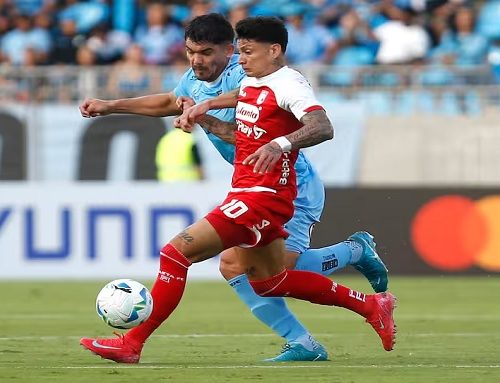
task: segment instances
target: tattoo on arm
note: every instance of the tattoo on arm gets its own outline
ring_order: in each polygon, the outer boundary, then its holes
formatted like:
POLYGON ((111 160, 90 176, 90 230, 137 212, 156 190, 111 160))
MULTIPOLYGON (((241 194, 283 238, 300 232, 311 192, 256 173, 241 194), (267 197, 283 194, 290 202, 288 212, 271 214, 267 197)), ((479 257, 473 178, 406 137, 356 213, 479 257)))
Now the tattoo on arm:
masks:
POLYGON ((236 128, 236 124, 233 122, 228 122, 222 121, 215 117, 209 115, 205 115, 196 122, 199 124, 210 132, 227 142, 233 144, 235 143, 235 137, 234 132, 236 128))
POLYGON ((180 234, 179 232, 178 237, 182 239, 185 243, 191 243, 195 240, 194 239, 189 233, 184 230, 180 234))
POLYGON ((296 149, 308 147, 319 144, 324 141, 332 139, 334 134, 333 127, 324 110, 315 110, 306 114, 300 119, 303 124, 303 127, 292 133, 285 136, 292 144, 292 148, 296 149))

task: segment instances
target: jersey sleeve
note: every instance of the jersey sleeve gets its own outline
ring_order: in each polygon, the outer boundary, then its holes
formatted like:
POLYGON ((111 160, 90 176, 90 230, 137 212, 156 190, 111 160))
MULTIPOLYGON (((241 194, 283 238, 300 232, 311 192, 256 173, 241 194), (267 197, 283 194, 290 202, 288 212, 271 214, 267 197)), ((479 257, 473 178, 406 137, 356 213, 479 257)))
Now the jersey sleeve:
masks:
POLYGON ((184 73, 184 74, 179 81, 176 87, 174 88, 173 93, 174 93, 176 97, 185 96, 191 97, 190 90, 190 86, 192 82, 190 79, 193 75, 190 70, 189 70, 184 73))
POLYGON ((244 78, 246 78, 246 74, 242 67, 238 65, 235 69, 234 73, 235 75, 233 76, 230 84, 232 89, 236 89, 239 88, 244 78))
POLYGON ((303 76, 298 74, 291 81, 287 81, 281 89, 281 92, 277 93, 278 100, 277 100, 280 107, 294 114, 294 115, 299 121, 306 114, 314 110, 324 110, 324 108, 317 99, 311 86, 303 76))

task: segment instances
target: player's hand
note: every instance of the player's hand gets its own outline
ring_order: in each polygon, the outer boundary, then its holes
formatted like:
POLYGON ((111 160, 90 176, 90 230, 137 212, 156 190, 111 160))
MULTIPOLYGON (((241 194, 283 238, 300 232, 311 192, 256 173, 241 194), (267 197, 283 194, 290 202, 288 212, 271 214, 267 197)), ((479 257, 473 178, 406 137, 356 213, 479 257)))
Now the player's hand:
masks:
POLYGON ((253 173, 258 173, 262 174, 271 171, 280 158, 283 152, 280 146, 275 142, 269 142, 261 147, 256 151, 250 155, 243 161, 243 165, 254 165, 253 173))
POLYGON ((182 130, 185 132, 189 133, 193 133, 192 132, 194 128, 194 124, 189 124, 182 120, 182 116, 179 116, 175 118, 173 123, 174 127, 182 130))
POLYGON ((194 105, 195 105, 195 101, 191 98, 186 96, 181 96, 176 99, 176 103, 177 107, 183 111, 194 105))
POLYGON ((186 132, 192 132, 195 124, 198 118, 206 114, 209 110, 208 103, 201 103, 199 104, 193 105, 183 110, 182 115, 177 118, 174 122, 174 126, 181 129, 186 132))
POLYGON ((111 113, 111 108, 108 101, 97 99, 91 98, 87 98, 80 104, 79 108, 80 112, 83 117, 88 118, 107 115, 111 113))
POLYGON ((210 110, 209 105, 207 102, 202 102, 202 103, 191 106, 188 108, 183 110, 183 112, 182 117, 186 124, 187 123, 192 124, 196 123, 196 122, 198 118, 203 116, 204 115, 210 110))

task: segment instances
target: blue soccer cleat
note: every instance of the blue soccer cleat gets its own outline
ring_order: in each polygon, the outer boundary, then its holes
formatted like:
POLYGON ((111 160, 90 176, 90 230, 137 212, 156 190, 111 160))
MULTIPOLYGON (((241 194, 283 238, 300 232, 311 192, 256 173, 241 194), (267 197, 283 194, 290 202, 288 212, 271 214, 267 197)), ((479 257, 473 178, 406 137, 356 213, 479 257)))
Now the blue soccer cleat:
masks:
POLYGON ((354 241, 362 246, 363 250, 362 256, 358 262, 353 264, 354 268, 359 271, 367 278, 375 292, 384 292, 387 290, 388 280, 388 271, 385 265, 376 252, 376 244, 374 241, 374 237, 369 233, 365 231, 359 231, 348 237, 348 240, 354 241))
POLYGON ((291 342, 284 345, 281 353, 277 356, 269 359, 265 359, 264 361, 269 362, 282 362, 305 361, 328 361, 328 354, 325 348, 319 343, 315 342, 313 351, 310 351, 301 344, 299 343, 291 342))

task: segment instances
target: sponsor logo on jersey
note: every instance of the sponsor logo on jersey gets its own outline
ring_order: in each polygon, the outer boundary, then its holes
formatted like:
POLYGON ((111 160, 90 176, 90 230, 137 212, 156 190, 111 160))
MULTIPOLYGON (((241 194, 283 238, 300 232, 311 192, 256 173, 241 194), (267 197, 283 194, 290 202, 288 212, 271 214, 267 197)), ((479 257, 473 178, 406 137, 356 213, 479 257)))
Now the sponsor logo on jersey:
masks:
POLYGON ((256 106, 239 101, 236 108, 236 118, 247 122, 254 123, 259 119, 260 113, 259 109, 256 106))
POLYGON ((242 121, 236 120, 237 126, 237 130, 242 133, 246 135, 248 137, 252 137, 255 139, 259 139, 263 134, 267 133, 267 131, 255 125, 251 126, 251 127, 244 124, 242 121))
POLYGON ((258 97, 256 102, 258 106, 259 105, 262 104, 265 100, 267 96, 269 93, 270 92, 266 90, 262 90, 258 97))
POLYGON ((286 185, 288 182, 289 177, 290 173, 290 164, 289 153, 285 152, 282 156, 281 170, 281 174, 280 178, 278 182, 282 185, 286 185))

